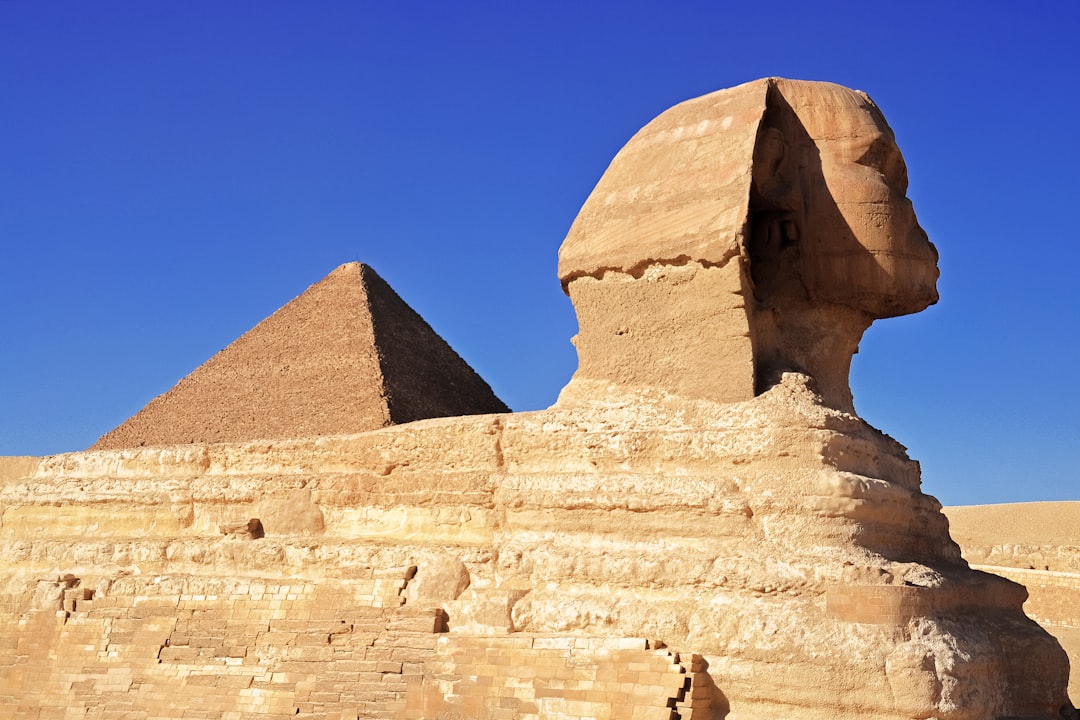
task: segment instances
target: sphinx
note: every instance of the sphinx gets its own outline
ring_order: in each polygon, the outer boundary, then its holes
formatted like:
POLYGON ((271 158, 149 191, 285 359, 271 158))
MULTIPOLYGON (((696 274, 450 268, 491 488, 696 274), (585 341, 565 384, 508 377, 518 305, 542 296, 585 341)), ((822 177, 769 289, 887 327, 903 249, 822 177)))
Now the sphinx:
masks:
MULTIPOLYGON (((1058 642, 1023 613, 1024 587, 969 567, 952 539, 939 502, 921 491, 920 468, 903 446, 856 416, 847 380, 852 354, 872 321, 922 310, 937 300, 937 252, 920 227, 907 197, 905 164, 881 112, 866 95, 827 83, 764 79, 681 103, 649 123, 619 152, 584 205, 559 251, 559 277, 579 316, 579 367, 551 409, 440 417, 335 434, 108 449, 37 459, 0 459, 4 608, 0 628, 23 639, 0 650, 0 664, 35 669, 0 676, 0 706, 64 708, 76 683, 82 709, 100 707, 120 676, 152 691, 154 716, 175 717, 210 694, 216 711, 391 718, 500 717, 655 717, 709 720, 790 717, 804 720, 1073 718, 1067 657, 1058 642), (60 671, 56 656, 81 669, 78 677, 60 671)), ((319 290, 326 293, 362 271, 354 268, 319 290)), ((146 710, 135 695, 112 700, 146 710)))

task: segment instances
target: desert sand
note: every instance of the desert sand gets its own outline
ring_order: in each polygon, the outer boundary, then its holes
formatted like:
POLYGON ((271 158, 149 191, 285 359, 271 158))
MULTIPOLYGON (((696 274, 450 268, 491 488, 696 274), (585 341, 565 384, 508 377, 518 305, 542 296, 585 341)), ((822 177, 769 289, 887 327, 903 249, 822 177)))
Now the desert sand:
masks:
MULTIPOLYGON (((1005 543, 1019 545, 1080 546, 1080 500, 1071 502, 1040 502, 946 507, 945 512, 949 520, 952 537, 962 546, 973 545, 989 547, 1005 543)), ((1074 572, 1080 572, 1080 564, 1070 568, 1074 572)))

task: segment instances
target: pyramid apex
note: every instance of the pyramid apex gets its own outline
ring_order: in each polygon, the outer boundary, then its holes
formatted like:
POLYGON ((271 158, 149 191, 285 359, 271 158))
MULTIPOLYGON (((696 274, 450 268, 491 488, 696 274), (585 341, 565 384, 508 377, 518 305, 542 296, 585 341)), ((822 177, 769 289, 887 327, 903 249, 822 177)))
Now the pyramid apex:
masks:
POLYGON ((350 261, 337 266, 324 277, 327 277, 357 273, 358 272, 362 273, 366 270, 371 270, 371 267, 359 261, 350 261))
POLYGON ((359 261, 351 261, 342 264, 336 267, 321 279, 315 283, 316 285, 326 280, 333 278, 354 278, 364 281, 373 277, 385 282, 376 270, 369 264, 359 261))

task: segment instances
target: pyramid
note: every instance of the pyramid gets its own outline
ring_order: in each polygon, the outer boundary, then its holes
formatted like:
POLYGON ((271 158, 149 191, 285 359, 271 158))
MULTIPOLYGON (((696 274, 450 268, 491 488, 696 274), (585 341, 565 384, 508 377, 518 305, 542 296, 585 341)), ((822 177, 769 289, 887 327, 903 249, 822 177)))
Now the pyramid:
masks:
POLYGON ((91 450, 205 442, 237 442, 246 440, 355 433, 426 418, 508 412, 507 407, 457 353, 368 266, 355 262, 342 265, 229 345, 92 446, 91 450))

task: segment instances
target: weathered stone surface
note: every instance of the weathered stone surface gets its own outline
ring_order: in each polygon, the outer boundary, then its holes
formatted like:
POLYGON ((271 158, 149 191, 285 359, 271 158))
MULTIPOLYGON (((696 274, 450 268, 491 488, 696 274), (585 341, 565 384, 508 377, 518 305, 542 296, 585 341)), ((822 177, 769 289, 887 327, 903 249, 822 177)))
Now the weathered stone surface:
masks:
MULTIPOLYGON (((99 601, 131 606, 107 617, 185 616, 176 608, 242 608, 240 585, 308 586, 348 594, 337 601, 289 589, 261 611, 264 623, 296 618, 298 625, 367 607, 398 607, 429 572, 434 580, 422 603, 439 598, 450 634, 481 648, 498 637, 656 638, 677 652, 700 654, 707 666, 696 682, 718 688, 732 718, 783 712, 796 717, 918 717, 929 707, 938 718, 1053 717, 1063 704, 1067 668, 1056 642, 1021 614, 1022 587, 966 568, 934 500, 918 493, 918 469, 898 445, 849 415, 823 406, 803 376, 791 375, 759 398, 729 405, 650 394, 534 413, 425 421, 365 434, 267 444, 192 446, 184 453, 152 448, 55 456, 6 481, 0 501, 8 508, 82 507, 57 526, 37 512, 38 523, 0 526, 13 631, 64 644, 63 625, 26 625, 42 582, 69 573, 96 590, 82 607, 97 608, 99 601), (272 535, 243 543, 220 536, 221 519, 249 517, 257 504, 292 497, 301 478, 326 519, 322 535, 272 535), (165 532, 101 533, 110 507, 150 518, 165 503, 183 507, 190 523, 165 532), (128 585, 127 577, 153 578, 153 592, 128 585), (462 566, 470 584, 457 598, 462 566), (498 628, 498 606, 510 622, 498 628)), ((398 702, 429 709, 478 702, 503 683, 526 682, 488 662, 492 686, 407 684, 378 717, 435 717, 392 713, 398 702)), ((259 635, 242 621, 234 632, 256 638, 251 664, 271 653, 284 672, 305 663, 307 676, 320 677, 342 659, 368 658, 334 646, 288 649, 296 640, 259 635)), ((402 658, 441 678, 435 656, 399 644, 393 619, 364 620, 402 658)), ((174 643, 170 663, 202 663, 222 649, 174 643)), ((82 658, 93 679, 122 663, 143 674, 131 648, 115 660, 82 658)), ((542 656, 574 668, 569 652, 541 655, 524 648, 507 661, 522 668, 542 656)), ((306 707, 299 691, 279 686, 282 708, 306 707)), ((633 697, 625 681, 608 686, 605 702, 633 697)), ((471 678, 470 660, 450 649, 446 660, 471 678)), ((190 685, 174 682, 161 690, 183 700, 190 685)), ((340 707, 321 695, 322 707, 340 707)))
POLYGON ((654 387, 685 396, 730 401, 749 399, 777 381, 785 370, 813 375, 827 404, 851 411, 848 371, 863 332, 874 319, 916 312, 936 301, 937 254, 918 223, 906 196, 907 172, 892 132, 878 109, 865 94, 830 84, 768 78, 678 104, 648 124, 620 151, 585 204, 560 250, 559 275, 579 314, 579 368, 561 400, 577 398, 580 378, 654 387))
POLYGON ((862 332, 874 318, 918 310, 936 298, 934 256, 903 195, 902 164, 884 120, 866 96, 829 85, 767 79, 679 106, 643 130, 611 166, 564 245, 559 271, 579 312, 581 367, 555 407, 538 412, 429 419, 350 435, 104 450, 0 463, 0 712, 19 717, 283 718, 622 718, 866 720, 1076 717, 1067 695, 1068 661, 1059 643, 1023 613, 1024 586, 966 564, 937 501, 921 492, 919 468, 900 444, 865 424, 851 409, 846 366, 862 332), (221 532, 247 526, 257 517, 264 535, 221 532))
POLYGON ((263 438, 285 438, 358 432, 425 418, 509 411, 488 386, 370 267, 356 262, 344 264, 224 349, 124 423, 102 437, 90 449, 103 449, 199 442, 234 442, 263 438))

